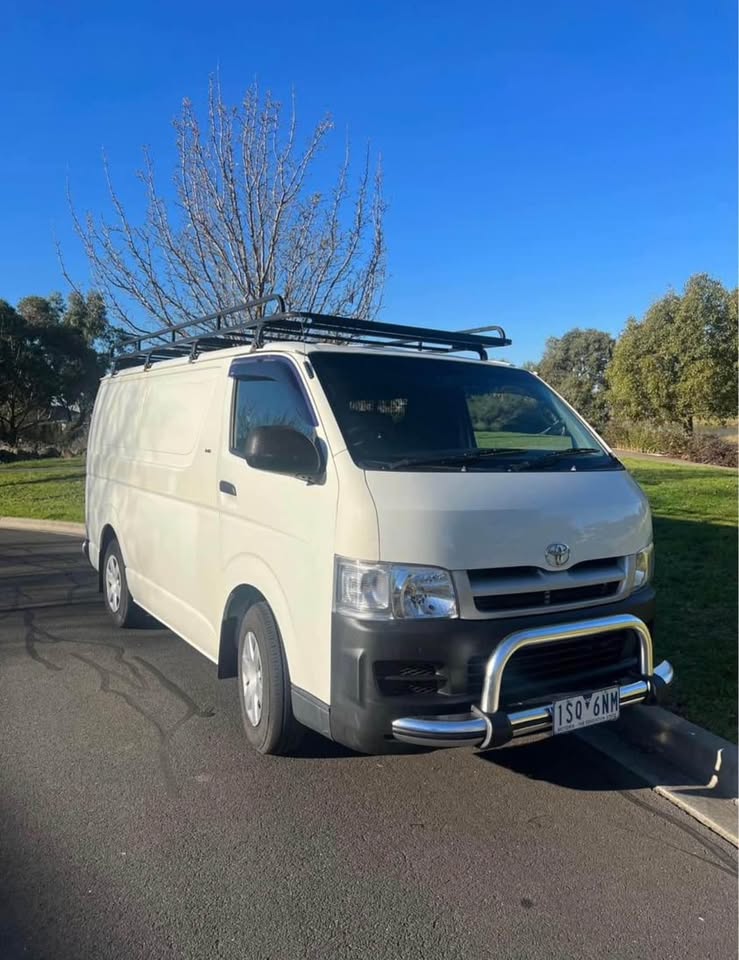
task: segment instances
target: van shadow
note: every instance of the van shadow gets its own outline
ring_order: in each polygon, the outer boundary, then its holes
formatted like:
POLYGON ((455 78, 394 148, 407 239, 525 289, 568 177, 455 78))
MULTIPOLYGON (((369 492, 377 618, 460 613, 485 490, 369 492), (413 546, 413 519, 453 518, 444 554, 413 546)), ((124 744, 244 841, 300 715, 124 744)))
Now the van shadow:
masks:
POLYGON ((314 759, 319 760, 334 759, 338 760, 361 759, 369 759, 367 756, 356 752, 311 730, 306 730, 300 743, 293 755, 299 759, 314 759))
POLYGON ((574 734, 568 734, 557 738, 544 737, 528 742, 512 743, 505 747, 476 754, 476 758, 481 762, 505 769, 528 779, 544 782, 573 790, 589 792, 606 792, 638 790, 648 785, 645 780, 599 752, 574 734))
POLYGON ((708 766, 700 780, 655 754, 650 754, 648 742, 641 747, 630 742, 630 738, 617 735, 618 724, 605 724, 602 732, 596 727, 583 732, 556 737, 541 737, 535 741, 514 742, 503 748, 476 754, 479 760, 508 770, 528 779, 544 782, 573 790, 588 792, 631 791, 646 787, 651 788, 657 783, 666 788, 682 788, 694 798, 719 799, 736 795, 735 782, 718 781, 708 766), (603 745, 603 750, 597 747, 599 740, 603 745), (644 777, 635 770, 643 770, 644 777), (636 769, 624 766, 626 762, 636 769))
MULTIPOLYGON (((568 735, 560 738, 542 737, 533 741, 519 741, 495 750, 478 753, 472 748, 460 748, 471 760, 506 769, 527 779, 537 780, 580 791, 619 791, 640 789, 647 785, 643 779, 602 754, 575 735, 568 735)), ((375 763, 380 755, 365 755, 330 740, 311 730, 307 730, 293 755, 296 759, 311 760, 362 760, 375 763)), ((433 749, 388 743, 388 750, 380 756, 419 756, 442 753, 458 753, 455 749, 438 751, 433 749)))
POLYGON ((295 758, 323 760, 329 759, 344 760, 349 760, 353 759, 376 763, 379 757, 386 756, 416 756, 437 752, 431 748, 413 747, 398 741, 388 740, 384 751, 380 754, 369 754, 361 753, 329 739, 314 731, 306 728, 299 745, 294 752, 295 758))
POLYGON ((151 614, 142 608, 139 608, 138 615, 136 620, 129 629, 147 631, 166 631, 169 629, 151 614))

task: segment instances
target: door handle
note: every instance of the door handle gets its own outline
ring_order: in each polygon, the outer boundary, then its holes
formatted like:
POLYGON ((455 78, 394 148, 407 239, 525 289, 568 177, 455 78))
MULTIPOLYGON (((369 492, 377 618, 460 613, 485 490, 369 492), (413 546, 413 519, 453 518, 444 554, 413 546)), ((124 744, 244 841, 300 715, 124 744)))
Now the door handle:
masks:
POLYGON ((232 483, 225 481, 221 480, 219 483, 219 491, 226 494, 233 496, 237 495, 236 487, 232 483))

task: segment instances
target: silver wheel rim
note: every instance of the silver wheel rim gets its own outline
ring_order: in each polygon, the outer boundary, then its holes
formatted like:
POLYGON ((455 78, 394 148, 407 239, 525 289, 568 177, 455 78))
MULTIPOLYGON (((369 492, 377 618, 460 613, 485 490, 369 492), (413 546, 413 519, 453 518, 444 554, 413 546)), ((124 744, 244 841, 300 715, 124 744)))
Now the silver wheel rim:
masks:
POLYGON ((106 594, 109 607, 114 613, 118 612, 121 600, 121 589, 122 583, 121 570, 116 556, 112 553, 108 558, 106 565, 105 577, 106 587, 106 594))
POLYGON ((242 647, 241 662, 241 678, 245 710, 250 723, 255 727, 260 723, 262 711, 263 682, 261 657, 256 635, 251 631, 247 631, 242 647))

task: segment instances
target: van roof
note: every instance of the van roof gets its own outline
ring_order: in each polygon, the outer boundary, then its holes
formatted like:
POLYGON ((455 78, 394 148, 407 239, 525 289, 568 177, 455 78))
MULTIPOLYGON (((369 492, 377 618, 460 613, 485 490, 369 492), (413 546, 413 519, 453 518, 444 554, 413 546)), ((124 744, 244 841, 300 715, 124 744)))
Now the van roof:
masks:
POLYGON ((503 329, 496 325, 458 330, 444 330, 286 309, 284 299, 277 294, 245 302, 209 315, 128 338, 119 344, 112 356, 112 373, 131 367, 149 367, 154 363, 179 359, 192 361, 203 352, 215 352, 225 355, 242 352, 244 347, 305 353, 309 344, 312 349, 343 349, 355 351, 381 348, 402 355, 425 353, 441 356, 456 352, 476 352, 481 360, 487 360, 487 349, 511 345, 503 329), (247 315, 245 320, 232 322, 231 317, 239 313, 247 315), (269 303, 277 303, 277 310, 264 312, 269 303))

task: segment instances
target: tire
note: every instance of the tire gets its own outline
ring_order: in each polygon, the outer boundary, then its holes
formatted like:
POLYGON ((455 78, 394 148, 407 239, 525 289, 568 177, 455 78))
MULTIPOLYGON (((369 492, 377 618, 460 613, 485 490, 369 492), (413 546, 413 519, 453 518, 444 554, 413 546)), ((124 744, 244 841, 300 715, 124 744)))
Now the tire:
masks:
POLYGON ((125 563, 117 540, 113 538, 109 543, 105 552, 102 571, 102 589, 105 607, 115 626, 122 628, 135 626, 143 620, 143 610, 137 606, 132 597, 127 583, 125 563))
POLYGON ((286 755, 295 751, 302 737, 303 728, 298 724, 292 713, 289 675, 278 627, 267 602, 259 601, 250 607, 242 619, 238 630, 238 679, 242 719, 247 738, 253 747, 262 754, 286 755))

